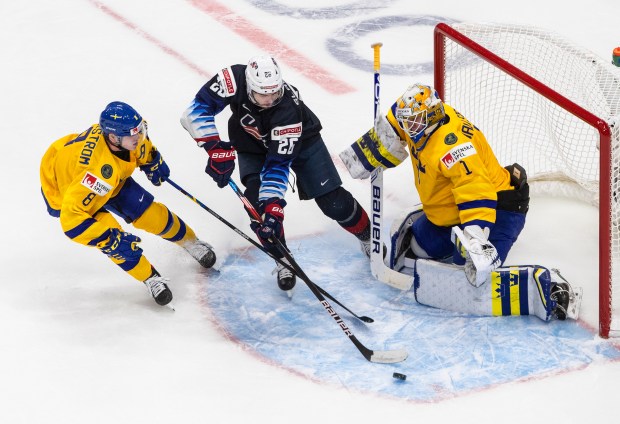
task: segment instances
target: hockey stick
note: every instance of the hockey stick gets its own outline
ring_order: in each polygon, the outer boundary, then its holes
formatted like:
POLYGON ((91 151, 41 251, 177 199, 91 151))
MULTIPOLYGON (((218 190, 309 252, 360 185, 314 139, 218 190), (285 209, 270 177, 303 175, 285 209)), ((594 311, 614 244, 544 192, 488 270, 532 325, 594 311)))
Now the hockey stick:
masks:
MULTIPOLYGON (((334 319, 341 329, 366 359, 371 362, 380 363, 396 363, 404 361, 408 357, 408 353, 404 349, 383 351, 374 351, 369 349, 360 342, 342 319, 327 301, 316 285, 311 282, 292 256, 288 250, 279 239, 274 238, 277 248, 292 265, 295 273, 303 280, 311 291, 320 302, 330 316, 334 319)), ((254 207, 240 190, 234 181, 229 180, 229 185, 241 200, 245 206, 252 220, 262 224, 262 219, 254 207)))
MULTIPOLYGON (((371 172, 371 208, 372 212, 371 229, 371 245, 370 266, 372 275, 378 280, 393 287, 403 290, 409 290, 413 283, 413 277, 393 270, 385 265, 383 258, 383 239, 382 235, 383 213, 383 168, 378 166, 371 172)), ((374 51, 374 121, 375 131, 377 131, 377 121, 380 111, 380 49, 383 43, 375 43, 371 45, 374 51)))
MULTIPOLYGON (((277 262, 288 268, 291 272, 295 273, 294 269, 280 259, 275 257, 260 244, 252 239, 243 232, 193 196, 173 181, 167 178, 167 182, 179 191, 185 195, 226 225, 242 237, 269 256, 277 262)), ((364 322, 369 323, 375 322, 372 318, 365 316, 359 316, 352 311, 319 286, 308 279, 305 283, 314 285, 322 294, 340 306, 356 318, 364 322)), ((304 279, 301 275, 300 278, 304 279)))

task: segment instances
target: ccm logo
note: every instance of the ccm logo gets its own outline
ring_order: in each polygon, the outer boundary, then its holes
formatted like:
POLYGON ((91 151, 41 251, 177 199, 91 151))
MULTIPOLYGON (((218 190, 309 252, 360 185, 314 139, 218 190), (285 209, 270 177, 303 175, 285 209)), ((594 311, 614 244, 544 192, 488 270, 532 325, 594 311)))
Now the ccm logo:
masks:
POLYGON ((233 150, 229 150, 231 151, 219 152, 215 152, 211 154, 211 158, 214 159, 218 159, 235 158, 235 151, 233 150))

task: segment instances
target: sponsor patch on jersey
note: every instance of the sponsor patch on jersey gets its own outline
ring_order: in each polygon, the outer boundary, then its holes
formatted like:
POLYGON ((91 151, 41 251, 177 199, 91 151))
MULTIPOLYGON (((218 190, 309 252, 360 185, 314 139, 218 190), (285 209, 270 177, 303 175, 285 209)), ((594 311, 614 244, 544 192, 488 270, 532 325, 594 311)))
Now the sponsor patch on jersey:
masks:
POLYGON ((107 164, 104 164, 101 169, 101 173, 104 178, 108 179, 112 176, 113 172, 113 169, 111 165, 107 164))
POLYGON ((454 133, 449 133, 444 139, 444 143, 447 145, 452 145, 456 143, 458 138, 454 133))
POLYGON ((87 171, 81 182, 82 185, 88 188, 95 193, 102 196, 106 195, 113 187, 101 179, 87 171))
POLYGON ((292 125, 282 126, 273 128, 271 132, 271 136, 272 140, 280 140, 290 138, 299 138, 302 133, 302 123, 297 123, 292 125))
POLYGON ((476 154, 477 152, 475 148, 471 142, 467 142, 453 148, 441 158, 441 162, 445 165, 447 169, 451 169, 458 161, 463 159, 469 156, 476 154))
POLYGON ((221 97, 228 97, 232 96, 236 93, 237 89, 236 82, 233 74, 230 68, 223 68, 217 75, 217 82, 213 83, 210 89, 214 92, 221 97))

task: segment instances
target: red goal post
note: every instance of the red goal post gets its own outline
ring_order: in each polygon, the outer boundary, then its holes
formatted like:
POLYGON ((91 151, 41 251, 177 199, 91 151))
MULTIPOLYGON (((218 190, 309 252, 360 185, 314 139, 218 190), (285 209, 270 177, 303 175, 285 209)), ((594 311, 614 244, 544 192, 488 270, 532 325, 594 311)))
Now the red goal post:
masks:
MULTIPOLYGON (((599 206, 599 333, 601 337, 620 336, 620 204, 620 158, 620 69, 590 52, 557 35, 538 28, 512 25, 471 23, 443 24, 436 25, 434 36, 434 83, 440 97, 482 128, 502 164, 518 162, 524 166, 531 181, 540 183, 541 190, 562 191, 572 197, 577 196, 599 206)), ((533 193, 537 188, 532 184, 533 193)))

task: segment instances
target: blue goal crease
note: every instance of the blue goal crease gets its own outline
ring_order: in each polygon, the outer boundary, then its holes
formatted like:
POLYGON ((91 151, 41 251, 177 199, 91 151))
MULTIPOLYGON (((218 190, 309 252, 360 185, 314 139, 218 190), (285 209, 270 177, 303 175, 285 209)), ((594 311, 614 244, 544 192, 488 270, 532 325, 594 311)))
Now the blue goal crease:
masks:
POLYGON ((313 379, 359 391, 416 401, 437 401, 511 382, 529 380, 581 369, 594 362, 620 360, 620 348, 573 321, 554 321, 546 323, 535 317, 472 317, 422 306, 416 303, 412 293, 399 291, 376 281, 370 274, 367 258, 360 252, 354 240, 324 234, 296 240, 295 256, 307 276, 357 314, 372 317, 375 323, 364 324, 330 302, 360 341, 370 349, 381 350, 405 348, 410 354, 403 363, 386 365, 368 362, 347 339, 316 298, 299 278, 292 299, 278 289, 273 271, 273 261, 256 248, 244 251, 245 260, 236 260, 234 252, 226 259, 217 278, 204 285, 211 313, 223 328, 243 344, 271 362, 313 379), (393 371, 407 375, 406 382, 392 378, 393 371))

